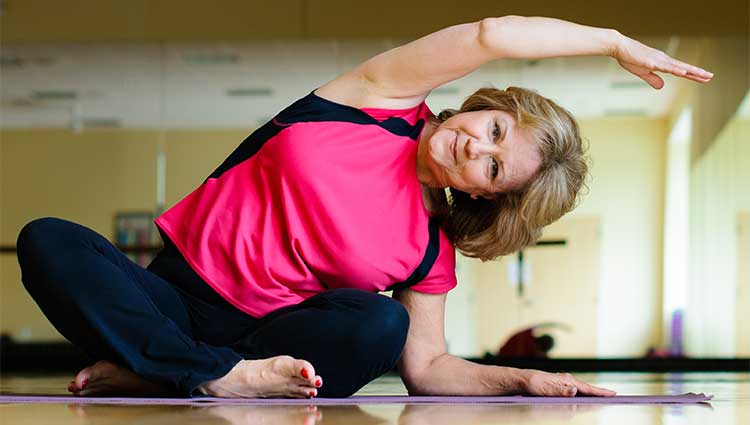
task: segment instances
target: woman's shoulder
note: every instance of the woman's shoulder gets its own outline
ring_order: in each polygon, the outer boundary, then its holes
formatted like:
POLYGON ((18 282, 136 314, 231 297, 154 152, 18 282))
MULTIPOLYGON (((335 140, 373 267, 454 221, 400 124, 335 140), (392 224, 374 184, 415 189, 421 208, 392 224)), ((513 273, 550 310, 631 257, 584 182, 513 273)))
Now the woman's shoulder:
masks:
POLYGON ((401 98, 393 98, 380 95, 375 91, 368 87, 367 83, 362 81, 358 81, 350 76, 345 75, 333 80, 314 90, 314 94, 328 100, 360 109, 392 109, 397 110, 414 108, 422 104, 427 96, 420 96, 401 98))

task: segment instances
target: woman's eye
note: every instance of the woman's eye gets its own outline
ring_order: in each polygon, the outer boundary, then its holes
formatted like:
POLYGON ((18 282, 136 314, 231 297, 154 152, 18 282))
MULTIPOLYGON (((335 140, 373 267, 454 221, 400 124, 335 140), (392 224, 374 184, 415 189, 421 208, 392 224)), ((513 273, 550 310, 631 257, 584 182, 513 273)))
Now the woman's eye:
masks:
POLYGON ((496 140, 500 137, 500 133, 501 134, 499 125, 496 123, 494 123, 493 130, 493 136, 494 140, 496 140))
POLYGON ((499 170, 499 166, 497 162, 494 158, 492 158, 491 162, 492 172, 491 174, 492 176, 493 181, 497 175, 499 170))

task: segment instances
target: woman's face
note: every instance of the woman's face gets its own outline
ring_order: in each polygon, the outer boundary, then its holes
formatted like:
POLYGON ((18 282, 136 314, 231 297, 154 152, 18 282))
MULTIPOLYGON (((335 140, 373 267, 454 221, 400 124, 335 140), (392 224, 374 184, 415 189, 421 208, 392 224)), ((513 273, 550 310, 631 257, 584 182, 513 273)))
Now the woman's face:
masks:
POLYGON ((432 175, 432 186, 450 187, 466 192, 473 196, 481 196, 490 199, 494 194, 508 192, 522 187, 534 176, 541 164, 541 156, 531 135, 528 131, 519 127, 514 116, 506 111, 488 110, 456 114, 435 128, 427 141, 423 154, 419 157, 432 175))

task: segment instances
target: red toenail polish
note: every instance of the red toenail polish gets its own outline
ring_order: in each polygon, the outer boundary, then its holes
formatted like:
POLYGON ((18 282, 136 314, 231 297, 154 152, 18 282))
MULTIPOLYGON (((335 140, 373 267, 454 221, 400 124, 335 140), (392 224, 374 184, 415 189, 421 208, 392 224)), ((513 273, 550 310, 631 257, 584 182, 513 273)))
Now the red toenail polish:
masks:
POLYGON ((307 373, 306 369, 302 369, 300 373, 302 377, 306 379, 309 378, 308 371, 307 373))
POLYGON ((321 380, 319 379, 317 380, 316 380, 315 384, 317 387, 321 386, 321 380))
POLYGON ((314 391, 310 391, 309 394, 310 397, 314 397, 315 393, 314 391))
POLYGON ((86 387, 88 383, 88 379, 87 379, 83 381, 81 387, 84 388, 86 387))

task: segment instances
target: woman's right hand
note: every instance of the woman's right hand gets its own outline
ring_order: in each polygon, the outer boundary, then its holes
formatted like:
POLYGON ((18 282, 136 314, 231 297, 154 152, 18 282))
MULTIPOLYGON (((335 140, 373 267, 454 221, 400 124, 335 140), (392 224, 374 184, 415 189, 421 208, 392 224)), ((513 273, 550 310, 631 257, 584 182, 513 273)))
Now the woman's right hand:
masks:
POLYGON ((531 395, 537 396, 556 397, 573 397, 577 395, 607 397, 616 395, 616 392, 606 389, 594 386, 578 380, 568 373, 550 373, 531 369, 523 370, 524 374, 524 380, 525 392, 531 395))
POLYGON ((674 59, 662 51, 652 48, 626 36, 619 35, 615 44, 612 55, 623 68, 642 79, 656 89, 661 89, 664 85, 664 80, 654 72, 668 73, 702 83, 708 82, 712 79, 713 74, 698 67, 674 59))

